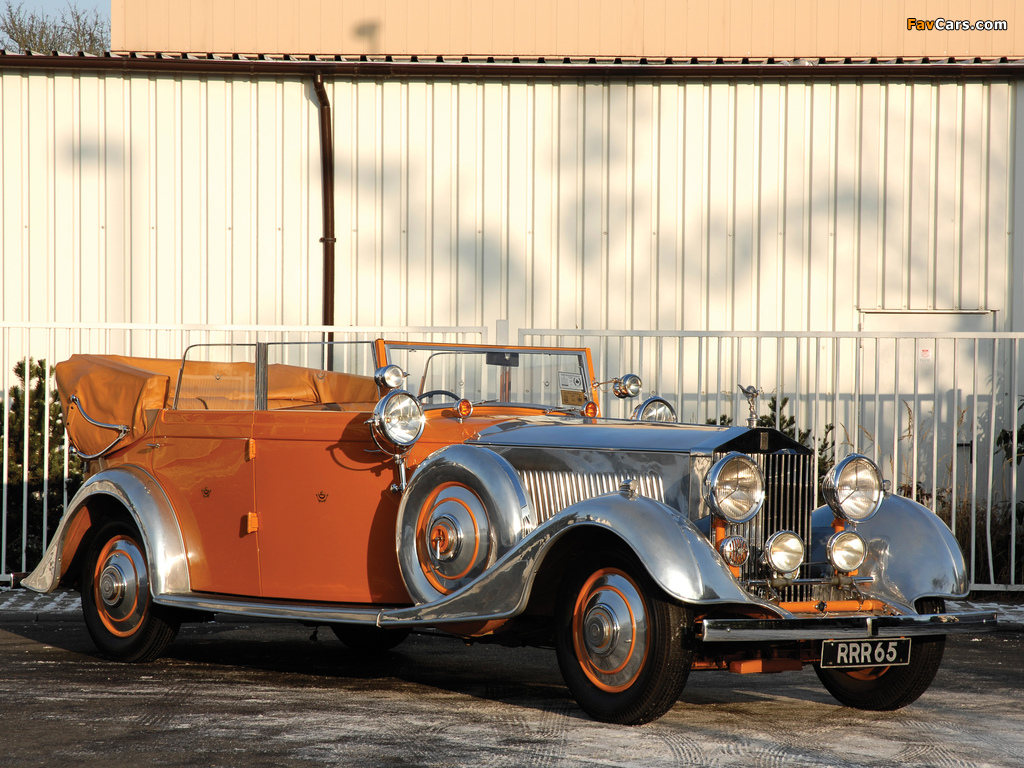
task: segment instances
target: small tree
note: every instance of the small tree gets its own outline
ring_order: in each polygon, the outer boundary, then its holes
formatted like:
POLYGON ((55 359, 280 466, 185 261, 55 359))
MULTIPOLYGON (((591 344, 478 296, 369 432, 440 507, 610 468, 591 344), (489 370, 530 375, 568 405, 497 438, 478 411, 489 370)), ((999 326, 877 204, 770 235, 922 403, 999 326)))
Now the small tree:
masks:
POLYGON ((0 48, 22 52, 48 52, 57 51, 70 53, 81 51, 98 55, 109 49, 110 41, 110 22, 96 10, 85 10, 70 2, 54 16, 26 10, 22 1, 15 4, 7 0, 0 12, 0 48))
POLYGON ((69 458, 67 480, 64 475, 64 424, 62 411, 56 390, 47 399, 47 369, 45 360, 34 361, 29 359, 27 377, 25 360, 16 364, 14 370, 18 382, 8 392, 9 401, 6 440, 0 442, 0 466, 6 466, 7 507, 4 511, 7 524, 7 542, 6 555, 8 570, 19 570, 22 565, 21 550, 25 540, 25 567, 33 567, 42 556, 44 536, 44 498, 46 513, 46 542, 51 537, 64 510, 65 483, 68 496, 73 495, 83 481, 82 461, 72 454, 69 458), (44 429, 48 431, 49 443, 47 453, 44 429), (26 456, 25 446, 26 430, 28 437, 28 451, 26 456), (26 396, 28 404, 26 421, 26 396))

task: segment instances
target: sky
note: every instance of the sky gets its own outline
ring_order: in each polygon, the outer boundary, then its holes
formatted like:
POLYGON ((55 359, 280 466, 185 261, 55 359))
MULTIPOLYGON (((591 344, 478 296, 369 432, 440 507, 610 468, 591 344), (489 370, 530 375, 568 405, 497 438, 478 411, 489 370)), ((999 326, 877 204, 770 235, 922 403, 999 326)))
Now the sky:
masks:
MULTIPOLYGON (((53 16, 58 14, 60 10, 67 7, 69 0, 23 0, 23 6, 26 11, 41 13, 53 16)), ((72 4, 84 10, 91 10, 95 8, 105 18, 109 21, 111 9, 110 0, 71 0, 72 4)), ((19 0, 12 0, 12 5, 17 5, 19 0)))

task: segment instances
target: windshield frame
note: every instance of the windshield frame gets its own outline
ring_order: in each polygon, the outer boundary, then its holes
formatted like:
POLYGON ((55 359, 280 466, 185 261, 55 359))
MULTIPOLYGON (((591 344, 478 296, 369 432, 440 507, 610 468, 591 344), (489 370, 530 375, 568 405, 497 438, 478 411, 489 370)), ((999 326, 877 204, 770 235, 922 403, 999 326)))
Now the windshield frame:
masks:
MULTIPOLYGON (((549 347, 543 346, 479 345, 402 341, 378 339, 376 351, 379 366, 397 364, 392 353, 398 350, 421 351, 429 354, 423 371, 405 371, 408 377, 407 388, 414 396, 420 396, 427 380, 427 366, 437 357, 452 354, 486 355, 495 353, 505 355, 537 355, 567 358, 578 364, 584 379, 582 388, 583 400, 579 405, 571 405, 496 399, 473 401, 475 405, 490 405, 537 408, 546 411, 564 410, 569 411, 581 410, 585 402, 594 399, 594 374, 590 349, 585 347, 549 347)), ((441 407, 450 408, 452 403, 424 403, 423 408, 441 407)))

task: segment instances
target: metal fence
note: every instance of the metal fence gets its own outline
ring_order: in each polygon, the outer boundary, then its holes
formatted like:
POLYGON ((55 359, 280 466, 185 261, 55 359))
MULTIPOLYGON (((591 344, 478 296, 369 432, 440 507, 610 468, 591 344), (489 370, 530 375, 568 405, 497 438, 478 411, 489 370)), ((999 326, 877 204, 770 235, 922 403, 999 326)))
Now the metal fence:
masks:
MULTIPOLYGON (((743 423, 749 414, 748 404, 738 387, 754 385, 763 390, 757 416, 815 448, 819 474, 848 453, 859 452, 874 458, 894 492, 915 498, 938 514, 954 531, 966 555, 973 587, 978 590, 1024 590, 1024 489, 1019 462, 1024 447, 1022 353, 1023 333, 949 333, 928 337, 907 333, 789 333, 608 331, 537 329, 519 331, 521 344, 560 344, 592 347, 599 382, 629 372, 641 374, 645 396, 656 393, 673 403, 682 422, 743 423)), ((619 401, 609 392, 601 394, 602 413, 623 418, 637 401, 619 401)))
MULTIPOLYGON (((951 333, 927 338, 912 334, 836 333, 653 332, 537 329, 519 331, 520 344, 561 344, 592 347, 599 381, 633 371, 644 379, 644 396, 656 393, 672 402, 683 422, 743 423, 749 407, 738 386, 755 385, 763 390, 758 416, 813 447, 820 470, 854 450, 873 457, 896 492, 916 498, 940 516, 955 532, 968 559, 972 584, 976 590, 1024 590, 1024 490, 1018 462, 1024 445, 1022 333, 951 333)), ((68 451, 55 398, 52 364, 78 352, 177 358, 189 344, 267 341, 321 341, 331 332, 336 340, 366 340, 384 336, 398 339, 486 343, 486 327, 394 327, 170 326, 0 323, 0 463, 3 467, 0 534, 0 582, 34 567, 75 485, 75 459, 68 451)), ((623 418, 635 402, 617 400, 609 391, 602 394, 602 412, 623 418)))
POLYGON ((364 341, 382 337, 403 340, 487 343, 486 327, 394 327, 386 326, 331 328, 323 327, 94 324, 0 323, 0 465, 3 471, 0 498, 0 583, 10 583, 14 573, 23 573, 34 567, 48 544, 48 538, 81 478, 80 466, 65 441, 52 365, 77 353, 114 354, 129 356, 179 358, 190 344, 251 343, 258 341, 320 342, 331 336, 336 341, 364 341))

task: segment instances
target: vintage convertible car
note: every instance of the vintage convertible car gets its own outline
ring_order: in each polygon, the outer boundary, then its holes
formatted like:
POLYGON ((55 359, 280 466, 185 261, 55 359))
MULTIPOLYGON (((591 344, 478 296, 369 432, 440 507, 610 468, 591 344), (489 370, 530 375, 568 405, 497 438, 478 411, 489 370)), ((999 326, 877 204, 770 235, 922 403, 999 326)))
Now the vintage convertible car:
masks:
POLYGON ((103 654, 126 661, 152 660, 172 641, 180 623, 221 613, 284 618, 330 627, 349 648, 368 651, 394 647, 413 631, 440 631, 474 641, 553 646, 566 684, 581 707, 596 719, 633 725, 659 717, 675 704, 691 670, 774 672, 812 666, 826 688, 844 705, 875 710, 897 709, 917 699, 937 674, 947 633, 991 629, 993 613, 946 613, 944 599, 965 596, 969 584, 958 543, 937 517, 914 501, 887 493, 877 467, 866 456, 849 455, 834 467, 818 491, 812 450, 768 428, 677 424, 670 404, 654 396, 636 407, 629 419, 600 418, 595 397, 603 387, 624 398, 638 396, 642 386, 636 375, 596 383, 588 349, 472 346, 378 340, 358 343, 194 345, 178 361, 80 354, 56 367, 69 436, 92 470, 26 586, 41 591, 77 585, 89 633, 103 654))

